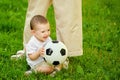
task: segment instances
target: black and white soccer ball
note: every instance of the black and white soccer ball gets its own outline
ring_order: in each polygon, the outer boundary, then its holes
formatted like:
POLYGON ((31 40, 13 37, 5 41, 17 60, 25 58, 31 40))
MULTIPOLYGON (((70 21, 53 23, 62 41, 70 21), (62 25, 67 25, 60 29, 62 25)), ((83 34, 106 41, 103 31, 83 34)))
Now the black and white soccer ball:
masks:
POLYGON ((64 62, 66 59, 68 55, 68 51, 65 45, 60 41, 54 40, 56 41, 49 41, 45 46, 45 51, 44 58, 47 63, 53 65, 58 65, 64 63, 64 62))

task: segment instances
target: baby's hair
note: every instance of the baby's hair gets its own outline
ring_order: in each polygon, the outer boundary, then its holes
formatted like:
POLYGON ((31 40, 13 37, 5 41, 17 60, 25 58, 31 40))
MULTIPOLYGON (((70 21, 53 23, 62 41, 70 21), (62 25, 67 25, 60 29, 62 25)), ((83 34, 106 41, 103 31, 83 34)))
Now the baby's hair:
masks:
POLYGON ((40 24, 44 24, 48 23, 48 21, 44 16, 40 15, 36 15, 31 19, 30 24, 31 31, 32 30, 36 28, 36 25, 40 24))

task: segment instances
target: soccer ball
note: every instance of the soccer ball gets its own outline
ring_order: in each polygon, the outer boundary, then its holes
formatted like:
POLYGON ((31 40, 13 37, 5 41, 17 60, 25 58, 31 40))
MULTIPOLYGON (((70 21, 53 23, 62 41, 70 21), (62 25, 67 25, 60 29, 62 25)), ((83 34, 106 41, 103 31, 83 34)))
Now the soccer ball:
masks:
POLYGON ((65 59, 66 60, 68 53, 68 51, 65 45, 61 42, 56 40, 57 41, 49 41, 45 46, 45 51, 44 58, 46 62, 52 65, 58 65, 64 63, 65 59))

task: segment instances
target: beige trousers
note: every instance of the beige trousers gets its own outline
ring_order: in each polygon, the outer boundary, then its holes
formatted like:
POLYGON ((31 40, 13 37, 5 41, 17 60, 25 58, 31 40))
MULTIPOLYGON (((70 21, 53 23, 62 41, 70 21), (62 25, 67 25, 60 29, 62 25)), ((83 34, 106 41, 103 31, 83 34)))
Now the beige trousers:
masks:
POLYGON ((79 56, 83 54, 82 43, 82 0, 36 0, 38 1, 34 0, 28 0, 28 7, 26 17, 24 32, 23 37, 24 35, 24 41, 23 39, 24 43, 23 41, 24 46, 26 45, 29 40, 31 36, 30 29, 30 22, 31 18, 35 15, 41 15, 46 16, 47 11, 50 5, 53 4, 55 16, 56 24, 56 28, 57 40, 59 40, 63 42, 67 47, 68 48, 68 52, 69 56, 79 56))

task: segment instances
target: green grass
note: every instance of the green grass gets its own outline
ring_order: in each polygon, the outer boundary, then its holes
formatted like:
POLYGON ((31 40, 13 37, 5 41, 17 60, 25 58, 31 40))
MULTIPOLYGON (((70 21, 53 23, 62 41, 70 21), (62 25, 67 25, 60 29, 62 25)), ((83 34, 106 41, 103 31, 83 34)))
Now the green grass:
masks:
MULTIPOLYGON (((27 69, 27 64, 25 58, 17 61, 10 60, 10 56, 16 53, 16 51, 23 48, 22 45, 22 38, 26 13, 27 5, 27 0, 0 0, 0 80, 119 80, 120 78, 120 49, 120 13, 119 15, 120 9, 120 5, 118 0, 83 0, 83 8, 82 6, 83 12, 83 43, 84 55, 82 56, 69 58, 70 60, 69 68, 68 70, 64 70, 64 69, 61 71, 53 78, 48 75, 40 74, 32 74, 32 75, 28 77, 24 76, 24 73, 27 69)), ((56 39, 55 26, 55 22, 53 9, 52 5, 49 9, 47 16, 48 20, 50 21, 52 34, 51 35, 52 39, 56 39)))

